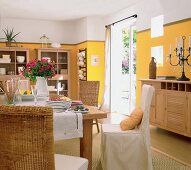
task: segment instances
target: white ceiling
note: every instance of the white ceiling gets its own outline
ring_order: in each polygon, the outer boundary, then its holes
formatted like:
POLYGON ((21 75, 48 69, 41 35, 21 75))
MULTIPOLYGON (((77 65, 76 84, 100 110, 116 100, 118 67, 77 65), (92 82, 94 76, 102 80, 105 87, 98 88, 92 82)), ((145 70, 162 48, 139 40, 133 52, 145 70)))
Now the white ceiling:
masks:
POLYGON ((19 18, 34 19, 57 20, 71 20, 89 16, 103 16, 108 15, 128 7, 135 4, 136 3, 142 0, 0 0, 0 13, 1 17, 19 18))

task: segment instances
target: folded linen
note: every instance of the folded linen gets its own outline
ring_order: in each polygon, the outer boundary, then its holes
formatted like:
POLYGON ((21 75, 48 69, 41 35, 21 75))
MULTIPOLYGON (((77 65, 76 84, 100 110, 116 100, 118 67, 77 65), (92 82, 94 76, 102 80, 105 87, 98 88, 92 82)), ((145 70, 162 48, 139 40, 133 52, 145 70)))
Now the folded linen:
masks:
POLYGON ((54 140, 59 140, 75 138, 83 137, 83 129, 82 114, 80 113, 76 113, 69 111, 67 112, 54 112, 54 140))

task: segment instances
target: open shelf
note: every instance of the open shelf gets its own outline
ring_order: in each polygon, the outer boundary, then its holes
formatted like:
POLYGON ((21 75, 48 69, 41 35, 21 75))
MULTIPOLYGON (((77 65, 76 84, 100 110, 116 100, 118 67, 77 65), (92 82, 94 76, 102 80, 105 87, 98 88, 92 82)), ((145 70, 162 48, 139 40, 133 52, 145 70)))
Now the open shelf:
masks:
POLYGON ((48 85, 50 86, 54 86, 55 88, 54 90, 50 90, 50 93, 56 93, 60 95, 63 95, 70 96, 70 57, 70 50, 66 49, 58 48, 59 49, 53 48, 39 48, 41 49, 37 49, 38 54, 38 58, 39 60, 43 58, 43 57, 49 60, 55 64, 56 68, 56 76, 48 80, 48 85), (62 90, 55 90, 59 87, 57 86, 64 87, 62 90))
POLYGON ((1 59, 0 68, 4 68, 6 70, 5 73, 1 74, 1 76, 9 75, 13 76, 11 75, 19 75, 18 71, 18 67, 24 66, 25 67, 28 62, 29 58, 29 50, 28 48, 16 47, 9 47, 11 48, 3 47, 5 48, 0 48, 0 57, 1 59), (17 60, 17 56, 22 56, 24 57, 24 61, 23 63, 19 63, 17 60), (2 61, 8 60, 10 59, 10 62, 4 62, 2 61))
POLYGON ((179 85, 179 91, 185 91, 186 87, 185 89, 185 84, 181 83, 179 85))
POLYGON ((77 55, 78 59, 78 70, 79 80, 83 80, 86 81, 87 79, 87 49, 85 48, 83 49, 79 49, 79 51, 77 55), (83 66, 82 64, 83 62, 83 66))
POLYGON ((184 83, 176 81, 168 82, 168 81, 166 82, 160 82, 160 89, 168 90, 179 91, 187 92, 191 92, 191 81, 189 84, 188 82, 184 83))

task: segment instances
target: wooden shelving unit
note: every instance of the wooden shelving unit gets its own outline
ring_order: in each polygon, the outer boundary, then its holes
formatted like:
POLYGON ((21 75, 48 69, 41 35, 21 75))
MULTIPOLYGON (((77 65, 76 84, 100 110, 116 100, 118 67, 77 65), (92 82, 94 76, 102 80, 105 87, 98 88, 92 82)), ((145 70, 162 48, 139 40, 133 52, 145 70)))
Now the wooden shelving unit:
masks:
POLYGON ((9 64, 9 62, 4 63, 0 63, 0 68, 5 68, 6 70, 6 74, 4 75, 0 75, 2 77, 7 77, 8 79, 8 76, 4 76, 9 74, 11 73, 11 75, 16 75, 20 74, 18 72, 18 67, 22 67, 22 66, 26 67, 27 62, 28 64, 29 58, 29 49, 25 48, 17 47, 3 47, 5 48, 0 48, 0 58, 2 58, 4 54, 5 55, 9 55, 11 60, 9 64), (20 63, 17 60, 17 56, 24 56, 25 58, 24 62, 20 63))
POLYGON ((48 81, 48 86, 54 86, 55 88, 51 90, 50 89, 50 93, 56 93, 60 95, 70 96, 70 50, 66 49, 58 48, 39 48, 38 50, 37 48, 38 58, 39 60, 43 58, 48 58, 52 61, 50 62, 54 62, 56 66, 56 73, 57 75, 48 81))
POLYGON ((85 48, 83 49, 79 49, 79 52, 77 56, 78 58, 78 72, 79 80, 82 80, 87 81, 87 49, 85 48), (84 64, 81 64, 82 63, 84 64))

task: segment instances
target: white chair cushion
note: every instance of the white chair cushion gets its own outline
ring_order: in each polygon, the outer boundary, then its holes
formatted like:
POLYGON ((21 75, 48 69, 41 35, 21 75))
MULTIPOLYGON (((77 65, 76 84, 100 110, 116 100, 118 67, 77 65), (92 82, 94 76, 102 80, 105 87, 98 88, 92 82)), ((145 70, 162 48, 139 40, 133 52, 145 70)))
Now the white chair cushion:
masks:
POLYGON ((55 170, 87 170, 88 168, 88 160, 84 158, 72 156, 65 155, 55 154, 55 170))

